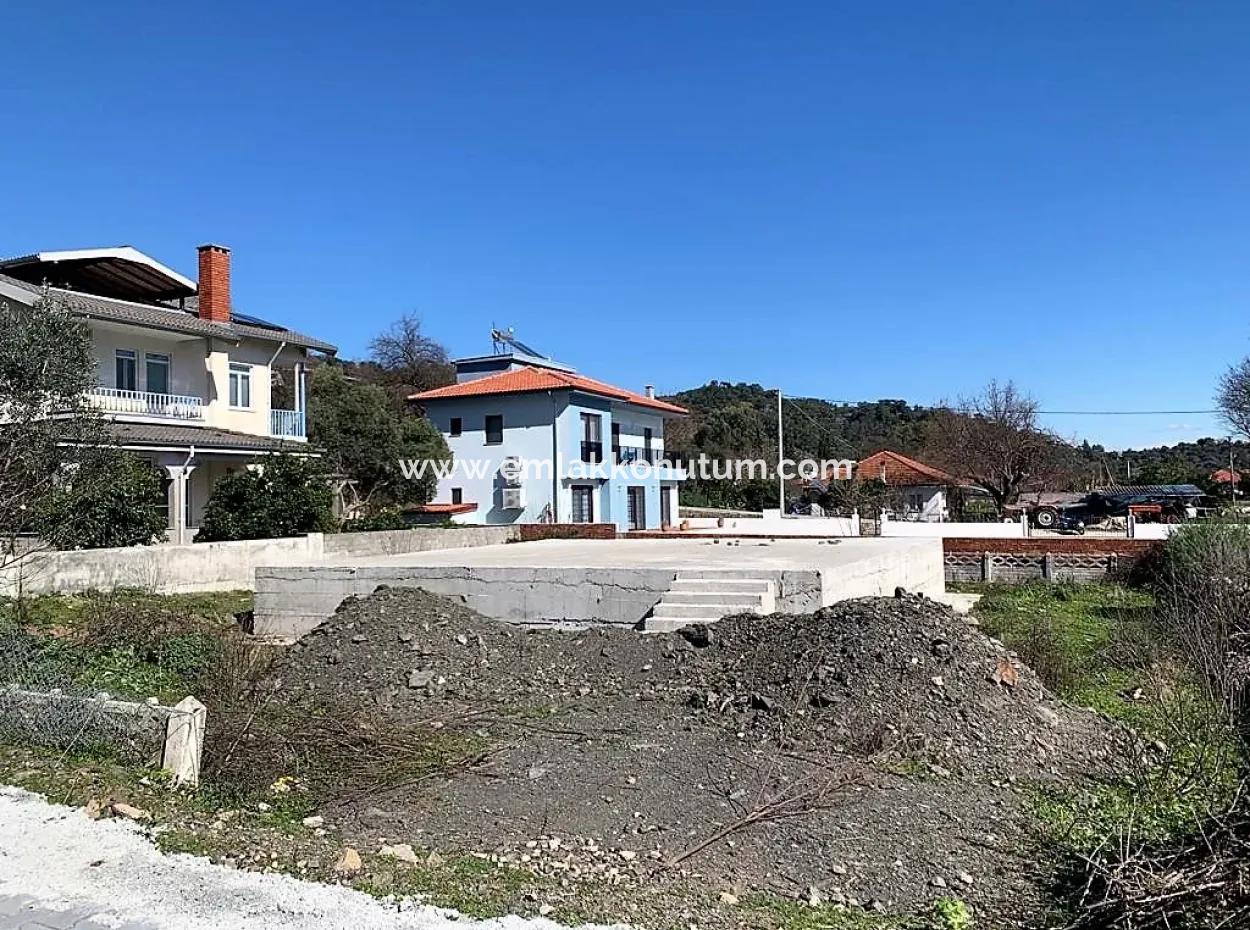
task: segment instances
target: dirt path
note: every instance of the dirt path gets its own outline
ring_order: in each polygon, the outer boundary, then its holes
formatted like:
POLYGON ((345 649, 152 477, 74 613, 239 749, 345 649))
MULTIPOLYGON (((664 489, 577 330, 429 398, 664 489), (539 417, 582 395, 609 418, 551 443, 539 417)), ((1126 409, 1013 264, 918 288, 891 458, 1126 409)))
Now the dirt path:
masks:
POLYGON ((304 882, 286 876, 238 871, 210 864, 207 860, 181 855, 163 856, 131 825, 115 820, 93 822, 79 809, 49 804, 37 796, 17 789, 0 788, 0 930, 23 928, 113 927, 117 930, 301 930, 439 930, 471 924, 486 930, 554 930, 558 925, 546 920, 511 917, 474 923, 435 908, 412 907, 399 911, 363 894, 341 887, 304 882))

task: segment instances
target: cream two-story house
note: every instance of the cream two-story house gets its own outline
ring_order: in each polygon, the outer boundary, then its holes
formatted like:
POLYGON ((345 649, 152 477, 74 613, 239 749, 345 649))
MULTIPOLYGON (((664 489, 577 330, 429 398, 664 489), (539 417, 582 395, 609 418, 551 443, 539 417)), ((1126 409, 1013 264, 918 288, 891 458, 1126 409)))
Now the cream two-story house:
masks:
POLYGON ((0 261, 0 300, 34 305, 46 289, 50 297, 64 300, 91 330, 98 383, 87 399, 108 421, 108 430, 117 445, 150 461, 166 477, 170 541, 191 542, 212 486, 222 477, 279 450, 306 451, 306 382, 310 353, 335 353, 335 346, 232 308, 229 248, 209 244, 199 248, 197 280, 192 280, 132 247, 43 252, 0 261))

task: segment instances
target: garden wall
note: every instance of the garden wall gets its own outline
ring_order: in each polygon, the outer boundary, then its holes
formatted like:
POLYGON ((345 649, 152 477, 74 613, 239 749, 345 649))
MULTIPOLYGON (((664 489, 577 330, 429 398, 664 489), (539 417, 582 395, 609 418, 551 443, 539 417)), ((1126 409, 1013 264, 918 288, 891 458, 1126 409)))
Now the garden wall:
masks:
POLYGON ((334 534, 311 534, 302 537, 226 542, 35 553, 0 571, 0 596, 34 595, 134 588, 163 593, 252 589, 257 566, 298 566, 362 557, 505 543, 520 538, 516 526, 450 528, 446 529, 420 529, 334 534))
POLYGON ((947 538, 943 540, 946 579, 947 583, 993 581, 1016 582, 1042 579, 1060 581, 1095 581, 1122 576, 1159 545, 1157 541, 1115 538, 1068 537, 1034 538, 1023 539, 947 538))

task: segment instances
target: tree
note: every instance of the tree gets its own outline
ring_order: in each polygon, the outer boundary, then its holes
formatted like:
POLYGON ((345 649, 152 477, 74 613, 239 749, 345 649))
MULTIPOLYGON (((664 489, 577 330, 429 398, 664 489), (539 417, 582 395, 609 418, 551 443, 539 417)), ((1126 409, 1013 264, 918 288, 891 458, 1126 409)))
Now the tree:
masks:
POLYGON ((454 369, 443 346, 423 333, 420 317, 407 313, 369 343, 370 361, 377 368, 378 380, 402 405, 409 395, 453 382, 455 378, 454 369))
POLYGON ((276 454, 267 457, 259 467, 234 473, 218 481, 205 505, 196 542, 289 537, 331 530, 335 526, 331 510, 332 494, 323 467, 314 459, 285 454, 276 454))
MULTIPOLYGON (((89 329, 73 313, 68 301, 45 292, 30 306, 0 301, 0 409, 3 413, 0 434, 0 566, 16 559, 17 539, 33 533, 41 515, 60 492, 64 481, 88 455, 97 453, 106 439, 101 422, 87 402, 86 394, 95 384, 96 365, 92 355, 89 329)), ((108 469, 94 469, 80 474, 74 482, 79 491, 86 494, 88 481, 108 481, 108 469)))
POLYGON ((160 475, 150 464, 130 454, 111 449, 96 448, 88 451, 66 476, 41 510, 34 525, 39 536, 58 549, 88 549, 152 544, 166 536, 167 518, 164 508, 166 496, 160 475))
POLYGON ((1229 368, 1220 379, 1216 401, 1222 418, 1240 434, 1250 437, 1250 356, 1229 368))
POLYGON ((401 460, 449 460, 450 453, 440 433, 423 418, 400 412, 391 404, 383 388, 348 378, 339 366, 326 365, 315 370, 311 384, 310 439, 322 449, 327 469, 353 480, 358 509, 367 513, 393 504, 426 503, 435 491, 436 477, 430 473, 420 480, 405 480, 400 464, 401 460))
POLYGON ((1066 476, 1071 448, 1056 436, 1039 427, 1036 401, 1016 388, 1012 382, 1001 384, 992 380, 985 390, 974 397, 961 399, 957 406, 938 409, 931 426, 927 458, 957 476, 965 477, 988 492, 1000 514, 1006 506, 1015 502, 1026 484, 1052 483, 1066 476))

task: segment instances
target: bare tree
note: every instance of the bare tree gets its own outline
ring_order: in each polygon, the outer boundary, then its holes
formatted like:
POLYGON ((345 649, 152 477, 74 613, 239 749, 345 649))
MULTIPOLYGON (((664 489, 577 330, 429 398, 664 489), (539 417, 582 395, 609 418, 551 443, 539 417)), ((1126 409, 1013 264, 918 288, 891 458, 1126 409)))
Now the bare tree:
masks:
POLYGON ((1228 369, 1220 379, 1216 401, 1223 419, 1241 434, 1250 437, 1250 356, 1228 369))
POLYGON ((370 360, 380 371, 382 382, 404 396, 447 384, 454 380, 454 372, 444 347, 423 332, 420 317, 407 313, 369 343, 370 360))
POLYGON ((1036 401, 1016 388, 1012 382, 992 381, 980 394, 939 409, 930 431, 928 456, 947 470, 985 489, 1001 513, 1006 506, 1015 502, 1027 483, 1051 481, 1065 477, 1071 448, 1055 435, 1039 427, 1036 401))

